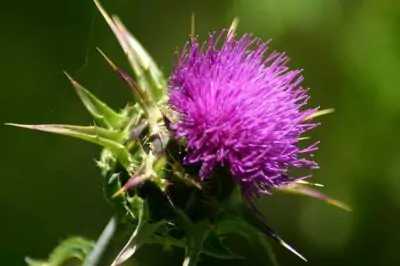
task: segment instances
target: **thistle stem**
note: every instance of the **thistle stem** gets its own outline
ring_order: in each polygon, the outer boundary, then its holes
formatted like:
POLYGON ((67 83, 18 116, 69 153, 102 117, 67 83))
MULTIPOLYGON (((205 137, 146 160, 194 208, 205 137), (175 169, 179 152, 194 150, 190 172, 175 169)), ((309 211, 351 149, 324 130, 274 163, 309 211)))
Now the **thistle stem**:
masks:
POLYGON ((104 256, 111 240, 112 240, 116 233, 117 229, 117 221, 116 217, 112 217, 103 231, 95 245, 92 251, 85 260, 83 264, 83 266, 97 266, 101 265, 101 262, 104 258, 104 256))

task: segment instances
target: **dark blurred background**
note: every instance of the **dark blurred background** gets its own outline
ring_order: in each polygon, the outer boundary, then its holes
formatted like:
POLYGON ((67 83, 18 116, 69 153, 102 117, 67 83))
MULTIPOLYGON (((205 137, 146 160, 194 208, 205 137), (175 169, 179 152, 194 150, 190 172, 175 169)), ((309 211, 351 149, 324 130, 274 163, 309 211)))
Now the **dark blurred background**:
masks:
MULTIPOLYGON (((336 113, 321 118, 323 125, 313 133, 313 137, 322 141, 317 156, 321 169, 315 172, 313 180, 324 184, 323 191, 351 205, 354 212, 348 213, 315 200, 294 196, 275 196, 264 199, 262 208, 281 235, 309 259, 308 265, 399 265, 400 255, 400 144, 398 140, 400 127, 400 0, 205 0, 201 1, 175 0, 102 0, 103 4, 110 13, 118 14, 132 32, 150 52, 166 74, 170 73, 174 51, 186 41, 190 30, 190 13, 195 12, 197 32, 205 39, 206 33, 228 27, 235 16, 240 17, 239 33, 251 32, 265 40, 273 39, 272 48, 286 52, 292 59, 290 65, 295 68, 304 68, 305 86, 311 88, 311 104, 336 108, 336 113)), ((0 80, 1 84, 0 109, 0 122, 90 124, 91 120, 62 72, 64 69, 93 92, 116 108, 123 108, 130 96, 128 91, 96 51, 97 46, 122 67, 128 70, 127 63, 113 35, 90 0, 14 0, 1 2, 0 80)), ((45 258, 58 242, 68 236, 80 235, 96 240, 112 213, 101 194, 101 177, 94 161, 100 151, 99 147, 70 138, 9 127, 0 126, 1 206, 0 231, 0 265, 24 265, 24 257, 45 258)), ((180 258, 176 254, 148 248, 139 252, 139 265, 180 265, 180 258)), ((247 247, 243 251, 249 259, 237 262, 204 260, 203 265, 269 265, 266 255, 255 248, 247 247)), ((273 245, 281 265, 306 265, 301 261, 278 245, 273 245)))

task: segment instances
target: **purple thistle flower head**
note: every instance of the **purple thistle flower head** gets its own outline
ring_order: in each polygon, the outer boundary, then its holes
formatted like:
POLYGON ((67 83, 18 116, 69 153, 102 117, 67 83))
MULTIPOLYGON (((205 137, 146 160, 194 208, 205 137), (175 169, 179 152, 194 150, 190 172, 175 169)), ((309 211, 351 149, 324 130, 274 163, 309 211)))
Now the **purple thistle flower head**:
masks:
POLYGON ((289 171, 294 168, 318 168, 317 164, 308 158, 311 152, 317 149, 317 142, 303 149, 298 146, 300 135, 318 125, 309 121, 307 117, 316 112, 318 108, 310 109, 304 108, 309 97, 299 85, 303 79, 300 70, 290 70, 287 66, 288 59, 284 53, 273 52, 266 56, 268 45, 249 35, 245 35, 238 40, 232 35, 227 35, 224 30, 215 41, 212 34, 207 42, 201 46, 195 38, 187 44, 173 72, 169 85, 169 104, 176 113, 177 121, 173 122, 171 127, 177 139, 185 139, 187 155, 184 162, 190 164, 201 163, 200 178, 204 181, 217 165, 228 167, 232 176, 241 187, 244 196, 248 199, 254 199, 262 193, 269 193, 272 188, 285 187, 304 177, 295 178, 290 176, 289 171))

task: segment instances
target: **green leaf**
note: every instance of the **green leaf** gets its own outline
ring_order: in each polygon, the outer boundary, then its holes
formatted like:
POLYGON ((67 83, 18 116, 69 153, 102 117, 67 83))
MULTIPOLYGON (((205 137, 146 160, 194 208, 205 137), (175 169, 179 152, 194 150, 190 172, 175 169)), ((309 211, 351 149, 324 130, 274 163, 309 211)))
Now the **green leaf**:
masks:
POLYGON ((150 243, 152 236, 159 227, 165 224, 165 221, 160 221, 153 223, 150 222, 150 218, 149 213, 148 206, 146 201, 136 197, 136 203, 142 203, 133 207, 138 211, 138 219, 139 221, 137 227, 128 241, 117 256, 111 265, 112 266, 116 266, 120 265, 132 257, 141 246, 146 243, 150 243))
POLYGON ((329 204, 337 207, 346 211, 351 211, 351 208, 346 204, 340 201, 330 197, 311 187, 306 185, 300 184, 296 184, 292 186, 287 188, 276 189, 279 191, 288 193, 293 194, 302 195, 314 198, 325 202, 329 204))
POLYGON ((196 266, 203 248, 204 239, 205 240, 209 233, 210 225, 208 221, 203 220, 195 224, 190 224, 189 228, 187 225, 186 236, 186 243, 185 256, 184 261, 182 265, 185 266, 196 266))
MULTIPOLYGON (((214 234, 212 234, 205 239, 201 250, 201 254, 202 254, 219 259, 241 259, 242 257, 233 253, 229 248, 225 246, 222 242, 220 237, 214 234)), ((158 244, 162 246, 167 250, 171 250, 171 247, 181 248, 185 249, 185 240, 177 239, 165 233, 161 235, 153 235, 149 244, 158 244)))
POLYGON ((127 119, 113 110, 82 86, 73 79, 66 73, 65 74, 71 82, 81 100, 94 119, 96 123, 104 127, 117 129, 121 127, 122 125, 127 119))
POLYGON ((279 266, 277 260, 272 248, 267 240, 264 232, 254 226, 250 224, 245 220, 239 217, 233 216, 226 216, 218 221, 217 221, 216 225, 216 229, 218 234, 223 235, 229 233, 236 233, 247 239, 250 242, 255 241, 259 243, 268 254, 270 261, 273 266, 279 266))
POLYGON ((220 259, 236 259, 241 258, 241 257, 233 253, 222 241, 221 237, 214 233, 210 233, 205 240, 203 244, 202 251, 204 254, 220 259))
POLYGON ((133 163, 131 156, 124 146, 117 142, 121 141, 122 137, 121 133, 100 128, 96 127, 85 127, 66 125, 57 125, 53 124, 43 125, 29 125, 13 124, 9 123, 6 125, 9 125, 36 130, 53 133, 74 137, 80 139, 100 145, 110 150, 115 156, 118 160, 128 171, 131 170, 133 163))
POLYGON ((54 250, 49 257, 48 261, 44 261, 34 260, 26 257, 26 261, 29 266, 61 266, 66 262, 72 259, 76 259, 80 261, 83 261, 93 248, 94 244, 93 242, 79 237, 73 237, 65 240, 57 247, 54 250))
POLYGON ((114 33, 129 60, 135 75, 141 88, 150 93, 152 100, 156 103, 164 98, 166 93, 166 80, 154 61, 148 53, 138 41, 129 32, 120 20, 116 16, 110 17, 97 0, 94 1, 97 7, 103 16, 109 26, 114 33))

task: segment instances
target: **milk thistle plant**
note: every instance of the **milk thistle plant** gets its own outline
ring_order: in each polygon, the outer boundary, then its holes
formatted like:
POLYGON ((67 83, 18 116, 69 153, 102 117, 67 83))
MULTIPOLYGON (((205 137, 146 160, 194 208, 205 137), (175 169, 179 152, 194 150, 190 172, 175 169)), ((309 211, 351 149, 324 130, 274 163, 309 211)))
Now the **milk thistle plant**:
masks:
POLYGON ((133 70, 133 78, 117 66, 99 50, 114 71, 118 74, 131 90, 133 99, 121 113, 114 111, 67 74, 80 99, 93 118, 95 126, 51 125, 11 125, 70 136, 97 144, 104 148, 97 163, 103 177, 105 197, 116 211, 96 243, 77 237, 67 239, 54 250, 47 260, 26 259, 30 266, 56 266, 72 260, 78 265, 121 265, 132 257, 141 246, 148 244, 157 244, 169 248, 174 247, 184 249, 183 266, 196 265, 203 255, 223 259, 236 259, 240 257, 227 244, 224 240, 228 234, 239 234, 250 242, 259 243, 269 253, 268 238, 276 241, 305 261, 303 256, 285 242, 268 224, 264 214, 257 210, 256 202, 259 198, 280 191, 311 196, 345 209, 347 206, 320 193, 312 187, 318 184, 307 183, 308 176, 293 176, 292 169, 315 169, 319 167, 311 155, 317 148, 318 142, 312 142, 301 149, 298 143, 309 141, 303 134, 319 125, 314 119, 318 116, 332 111, 306 107, 309 97, 300 84, 303 79, 299 70, 290 70, 287 65, 288 59, 284 53, 268 52, 268 44, 248 34, 239 37, 235 32, 236 23, 232 24, 231 28, 209 36, 208 41, 201 43, 193 33, 183 50, 179 52, 171 77, 167 80, 148 53, 128 31, 117 17, 110 17, 96 0, 97 6, 121 45, 133 70))

